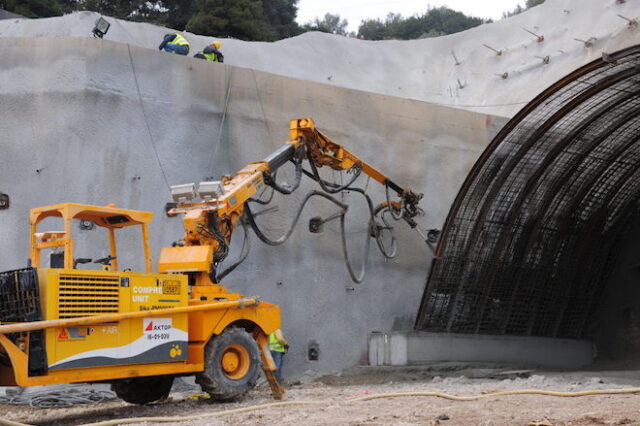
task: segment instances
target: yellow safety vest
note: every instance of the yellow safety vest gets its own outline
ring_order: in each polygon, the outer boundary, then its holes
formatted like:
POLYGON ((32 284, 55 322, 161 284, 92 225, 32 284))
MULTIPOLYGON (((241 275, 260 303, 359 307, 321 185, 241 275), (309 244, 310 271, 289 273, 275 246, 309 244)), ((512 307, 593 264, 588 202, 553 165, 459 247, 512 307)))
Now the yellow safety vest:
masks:
POLYGON ((269 347, 271 351, 280 352, 285 352, 285 350, 282 344, 276 339, 275 334, 276 333, 271 333, 269 336, 269 347))
POLYGON ((218 62, 218 58, 216 54, 214 53, 203 53, 203 55, 206 59, 207 61, 212 62, 218 62))
POLYGON ((176 36, 169 44, 175 44, 183 46, 184 45, 189 46, 189 42, 181 35, 177 33, 175 33, 175 37, 176 36))

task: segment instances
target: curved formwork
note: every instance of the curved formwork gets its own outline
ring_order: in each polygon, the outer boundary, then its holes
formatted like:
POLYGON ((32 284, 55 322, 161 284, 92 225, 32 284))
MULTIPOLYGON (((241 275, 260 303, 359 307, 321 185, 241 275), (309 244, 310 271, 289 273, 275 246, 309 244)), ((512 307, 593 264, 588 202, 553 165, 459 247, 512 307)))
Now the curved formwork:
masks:
POLYGON ((593 319, 599 307, 617 256, 617 242, 637 212, 640 182, 640 45, 603 57, 573 72, 542 93, 514 117, 497 136, 477 162, 458 195, 446 222, 416 324, 417 329, 463 333, 525 335, 575 338, 592 337, 595 325, 593 319))

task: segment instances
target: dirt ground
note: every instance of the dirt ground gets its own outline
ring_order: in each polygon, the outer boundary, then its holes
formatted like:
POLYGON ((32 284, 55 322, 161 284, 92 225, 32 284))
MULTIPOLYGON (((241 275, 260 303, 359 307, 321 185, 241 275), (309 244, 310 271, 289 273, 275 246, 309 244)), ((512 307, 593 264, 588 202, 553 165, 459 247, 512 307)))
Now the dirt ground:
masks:
MULTIPOLYGON (((526 389, 539 389, 572 392, 586 390, 640 387, 640 371, 596 372, 574 372, 570 373, 481 368, 471 368, 448 368, 362 369, 339 376, 324 377, 310 383, 295 382, 289 385, 284 402, 310 402, 314 404, 274 406, 236 414, 219 414, 229 410, 274 402, 267 387, 263 385, 250 393, 242 401, 223 404, 188 398, 198 392, 196 388, 184 382, 178 383, 168 400, 147 406, 135 406, 119 401, 115 401, 84 406, 41 410, 24 407, 0 405, 0 415, 7 419, 37 425, 76 425, 121 418, 159 416, 175 417, 177 421, 164 424, 177 425, 234 425, 238 424, 265 425, 474 425, 528 425, 532 424, 571 425, 640 425, 640 394, 586 396, 577 398, 563 398, 539 395, 500 396, 476 401, 461 402, 431 397, 406 397, 384 398, 367 401, 349 401, 358 397, 401 392, 441 392, 462 396, 476 395, 505 390, 526 389), (186 416, 217 414, 193 419, 186 416)), ((156 424, 151 421, 136 424, 156 424)))

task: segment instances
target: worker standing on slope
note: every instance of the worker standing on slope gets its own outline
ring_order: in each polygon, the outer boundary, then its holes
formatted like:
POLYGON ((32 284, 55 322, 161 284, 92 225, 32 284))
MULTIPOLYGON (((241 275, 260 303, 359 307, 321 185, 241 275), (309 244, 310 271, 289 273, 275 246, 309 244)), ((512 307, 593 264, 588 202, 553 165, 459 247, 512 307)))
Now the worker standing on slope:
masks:
POLYGON ((167 52, 173 52, 177 54, 183 55, 187 55, 189 53, 190 45, 186 38, 180 34, 176 33, 166 34, 162 42, 159 46, 159 50, 163 50, 163 49, 167 52))
POLYGON ((205 47, 204 50, 199 52, 194 55, 194 58, 204 59, 210 62, 217 62, 224 63, 224 57, 222 53, 219 49, 221 48, 221 43, 218 41, 216 41, 211 44, 205 47))
POLYGON ((273 359, 277 369, 275 373, 276 379, 278 382, 282 384, 282 379, 283 359, 286 352, 288 351, 289 345, 282 332, 281 329, 278 329, 269 335, 269 348, 273 359))

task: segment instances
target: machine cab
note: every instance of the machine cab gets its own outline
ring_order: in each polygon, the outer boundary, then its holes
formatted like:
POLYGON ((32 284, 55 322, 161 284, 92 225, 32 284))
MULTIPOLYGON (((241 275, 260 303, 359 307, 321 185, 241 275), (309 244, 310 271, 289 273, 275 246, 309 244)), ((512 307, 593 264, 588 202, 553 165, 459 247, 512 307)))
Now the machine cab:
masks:
POLYGON ((31 240, 30 245, 30 257, 32 265, 37 268, 43 267, 42 263, 43 252, 49 252, 49 266, 53 268, 76 269, 81 265, 89 263, 101 264, 104 270, 118 272, 118 254, 116 240, 116 230, 128 227, 139 226, 141 230, 141 247, 143 251, 145 268, 147 273, 152 272, 152 265, 148 235, 148 227, 152 220, 153 214, 149 212, 121 209, 116 208, 112 205, 104 207, 71 203, 65 203, 32 209, 30 213, 31 240), (76 257, 73 231, 73 222, 80 222, 80 226, 88 228, 97 227, 105 228, 108 232, 108 256, 96 258, 76 257), (62 218, 62 230, 39 232, 39 226, 46 219, 51 217, 62 218))
MULTIPOLYGON (((0 274, 0 291, 3 287, 12 291, 7 300, 0 299, 0 308, 22 305, 16 302, 28 298, 31 302, 28 310, 6 319, 0 311, 0 323, 77 319, 87 317, 183 307, 188 305, 187 276, 153 273, 148 230, 153 214, 148 212, 70 203, 64 203, 30 210, 30 251, 31 267, 17 271, 10 271, 0 274), (121 234, 127 240, 120 251, 127 254, 127 260, 140 264, 139 253, 143 253, 143 271, 120 268, 116 238, 123 228, 132 229, 121 234), (130 242, 133 236, 141 245, 130 242), (139 236, 134 230, 138 226, 141 230, 139 236), (93 257, 82 257, 88 253, 93 257), (90 233, 82 233, 93 228, 90 233)), ((187 358, 188 318, 186 312, 161 317, 128 319, 93 323, 88 325, 54 327, 30 333, 29 339, 29 375, 40 376, 58 370, 85 368, 107 368, 111 366, 171 362, 184 362, 187 358)))

